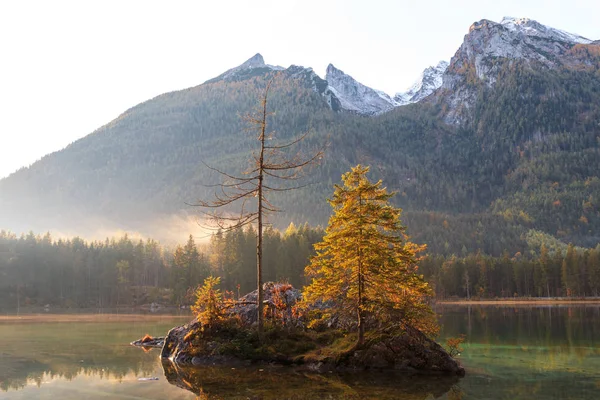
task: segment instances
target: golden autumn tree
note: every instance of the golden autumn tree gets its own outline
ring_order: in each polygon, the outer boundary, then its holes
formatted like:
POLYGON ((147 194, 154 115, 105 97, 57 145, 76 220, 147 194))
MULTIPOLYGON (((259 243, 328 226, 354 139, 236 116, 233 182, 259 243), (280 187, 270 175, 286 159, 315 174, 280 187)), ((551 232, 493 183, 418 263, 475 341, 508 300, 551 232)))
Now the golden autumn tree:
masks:
POLYGON ((191 308, 192 312, 196 315, 197 319, 204 325, 213 326, 224 319, 224 302, 223 294, 218 287, 220 283, 220 278, 218 277, 209 276, 204 281, 203 285, 198 287, 195 292, 196 296, 196 302, 191 308))
POLYGON ((400 221, 401 210, 390 205, 389 200, 393 195, 384 188, 381 181, 372 184, 367 177, 368 167, 358 165, 342 176, 343 185, 335 185, 333 198, 328 200, 333 209, 323 241, 315 245, 316 252, 305 272, 313 280, 305 289, 304 298, 308 303, 321 302, 325 307, 321 318, 355 319, 358 333, 357 347, 364 344, 365 328, 388 328, 405 323, 432 334, 437 328, 432 310, 426 302, 432 291, 421 275, 417 274, 417 253, 426 248, 410 242, 400 221))

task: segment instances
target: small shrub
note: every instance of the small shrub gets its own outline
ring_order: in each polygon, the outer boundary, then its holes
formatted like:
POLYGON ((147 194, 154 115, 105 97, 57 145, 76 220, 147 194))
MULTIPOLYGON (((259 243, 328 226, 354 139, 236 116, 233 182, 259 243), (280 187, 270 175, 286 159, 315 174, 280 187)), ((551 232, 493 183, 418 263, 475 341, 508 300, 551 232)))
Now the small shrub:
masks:
POLYGON ((447 350, 450 355, 450 356, 454 357, 460 354, 463 350, 464 349, 460 346, 465 340, 465 336, 466 335, 462 334, 457 337, 452 337, 447 339, 446 344, 447 350))
POLYGON ((223 295, 218 286, 220 283, 220 278, 211 276, 204 280, 203 286, 196 288, 196 302, 191 308, 198 320, 203 325, 213 326, 224 320, 224 302, 223 295))

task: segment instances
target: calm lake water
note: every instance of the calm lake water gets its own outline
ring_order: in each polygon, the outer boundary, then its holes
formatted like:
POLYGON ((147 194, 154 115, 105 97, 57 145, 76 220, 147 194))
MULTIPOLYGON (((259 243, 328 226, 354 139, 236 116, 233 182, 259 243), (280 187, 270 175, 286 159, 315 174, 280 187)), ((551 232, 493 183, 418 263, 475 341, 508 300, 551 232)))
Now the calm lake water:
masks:
POLYGON ((129 346, 129 342, 146 334, 163 335, 173 326, 186 322, 190 317, 96 315, 9 319, 0 318, 0 399, 215 399, 447 399, 600 399, 600 305, 542 307, 520 306, 437 306, 443 328, 442 338, 466 334, 466 341, 460 359, 468 372, 464 379, 441 377, 409 377, 396 373, 366 373, 345 375, 296 373, 286 368, 254 366, 240 369, 222 368, 180 369, 160 362, 157 349, 148 352, 129 346))

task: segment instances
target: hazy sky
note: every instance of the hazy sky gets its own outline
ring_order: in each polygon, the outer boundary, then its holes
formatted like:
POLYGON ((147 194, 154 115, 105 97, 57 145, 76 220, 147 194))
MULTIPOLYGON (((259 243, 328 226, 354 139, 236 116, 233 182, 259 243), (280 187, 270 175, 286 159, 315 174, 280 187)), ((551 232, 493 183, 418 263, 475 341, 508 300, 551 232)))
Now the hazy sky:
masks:
POLYGON ((292 64, 311 66, 323 78, 327 64, 332 63, 364 84, 391 94, 403 90, 412 83, 424 68, 441 60, 449 60, 460 45, 471 24, 483 18, 499 22, 503 16, 528 17, 545 24, 593 39, 600 39, 600 0, 468 0, 390 1, 368 0, 322 0, 162 1, 53 1, 0 0, 0 178, 21 167, 29 165, 48 153, 56 151, 113 119, 128 108, 162 93, 198 85, 260 52, 268 63, 286 67, 292 64))

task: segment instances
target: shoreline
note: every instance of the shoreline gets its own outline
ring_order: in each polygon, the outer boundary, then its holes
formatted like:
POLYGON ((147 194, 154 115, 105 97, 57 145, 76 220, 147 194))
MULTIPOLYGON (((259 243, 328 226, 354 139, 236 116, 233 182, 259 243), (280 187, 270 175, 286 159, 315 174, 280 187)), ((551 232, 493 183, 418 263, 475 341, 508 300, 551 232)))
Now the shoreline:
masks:
POLYGON ((581 304, 596 304, 600 305, 600 298, 596 297, 592 298, 570 298, 556 297, 554 298, 519 298, 515 299, 511 298, 486 299, 480 300, 465 299, 447 300, 440 300, 435 302, 434 305, 557 305, 568 304, 572 305, 581 304))
POLYGON ((177 319, 188 320, 194 317, 187 315, 153 314, 133 314, 99 313, 95 314, 87 313, 77 314, 32 314, 10 315, 0 315, 0 323, 11 322, 58 322, 62 323, 77 322, 132 322, 159 321, 162 319, 177 319))

